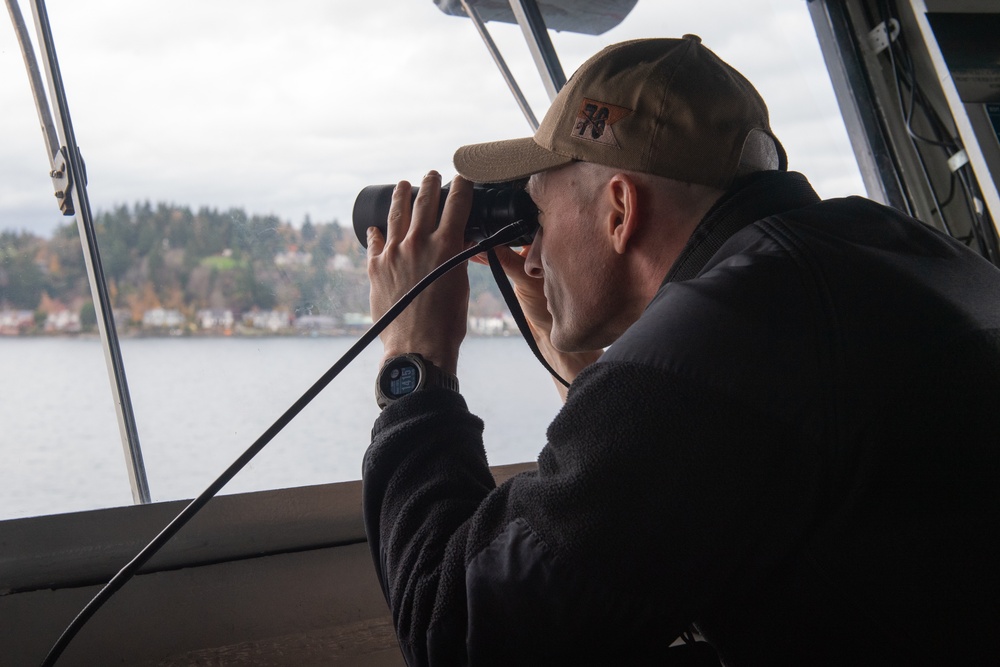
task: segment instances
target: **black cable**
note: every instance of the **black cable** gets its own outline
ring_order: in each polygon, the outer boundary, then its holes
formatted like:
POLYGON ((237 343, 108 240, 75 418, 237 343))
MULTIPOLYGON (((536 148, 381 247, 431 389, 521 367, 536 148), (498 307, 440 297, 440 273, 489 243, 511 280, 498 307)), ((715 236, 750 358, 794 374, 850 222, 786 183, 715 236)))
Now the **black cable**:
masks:
POLYGON ((956 180, 956 176, 953 171, 949 181, 949 190, 947 196, 938 204, 941 206, 946 206, 951 203, 954 198, 956 191, 955 184, 956 180))
POLYGON ((428 286, 455 267, 476 255, 499 245, 512 242, 530 231, 530 225, 521 220, 503 228, 493 235, 447 260, 422 279, 402 297, 358 339, 355 344, 298 399, 238 458, 196 498, 189 503, 183 510, 99 591, 66 628, 52 647, 42 663, 42 667, 51 667, 83 626, 99 609, 113 595, 195 515, 293 419, 369 344, 428 286))
MULTIPOLYGON (((889 42, 887 49, 896 90, 896 96, 901 116, 919 165, 925 183, 934 205, 932 210, 936 210, 944 228, 947 234, 952 237, 956 236, 945 214, 932 182, 923 156, 915 140, 917 136, 910 130, 910 118, 903 99, 903 87, 904 81, 910 89, 911 103, 916 99, 916 92, 917 87, 914 80, 905 81, 905 73, 897 63, 895 52, 896 42, 902 39, 902 28, 896 40, 892 40, 890 33, 890 24, 894 13, 889 0, 884 0, 880 6, 883 22, 889 42)), ((900 44, 901 52, 901 57, 905 59, 905 50, 900 44)))
POLYGON ((987 223, 987 215, 983 212, 977 211, 976 201, 982 202, 982 198, 975 181, 974 175, 970 173, 968 163, 955 171, 966 195, 965 199, 969 213, 973 220, 972 230, 980 249, 980 253, 995 265, 1000 266, 1000 245, 997 237, 987 223))
POLYGON ((940 118, 936 112, 928 111, 931 105, 917 79, 912 57, 908 51, 900 44, 899 56, 905 69, 900 72, 911 91, 909 107, 904 117, 906 130, 910 137, 921 142, 942 147, 949 151, 949 156, 960 149, 959 143, 949 135, 940 118), (920 106, 931 125, 931 129, 936 134, 936 140, 918 134, 912 127, 913 112, 918 99, 920 106), (947 140, 939 139, 943 134, 947 140))

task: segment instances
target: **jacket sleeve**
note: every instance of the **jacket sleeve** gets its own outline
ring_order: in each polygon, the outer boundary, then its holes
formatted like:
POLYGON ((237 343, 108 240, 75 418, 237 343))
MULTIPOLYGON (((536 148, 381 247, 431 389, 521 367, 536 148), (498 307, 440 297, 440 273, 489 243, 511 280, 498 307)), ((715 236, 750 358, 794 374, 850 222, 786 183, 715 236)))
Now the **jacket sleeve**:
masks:
POLYGON ((808 523, 816 491, 818 463, 790 424, 777 423, 734 401, 659 370, 632 362, 597 363, 576 378, 565 406, 550 427, 537 472, 524 473, 495 488, 482 443, 482 423, 469 413, 460 395, 443 389, 420 392, 389 406, 377 420, 364 462, 364 515, 374 562, 391 611, 402 650, 410 665, 581 664, 651 659, 663 665, 666 646, 702 613, 748 584, 747 572, 759 572, 780 561, 808 523))

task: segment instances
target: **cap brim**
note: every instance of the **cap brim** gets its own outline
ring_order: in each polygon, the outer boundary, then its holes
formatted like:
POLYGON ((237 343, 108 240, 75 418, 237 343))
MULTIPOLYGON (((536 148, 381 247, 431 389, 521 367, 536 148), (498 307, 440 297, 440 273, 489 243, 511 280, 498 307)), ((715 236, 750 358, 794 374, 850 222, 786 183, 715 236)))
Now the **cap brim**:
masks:
POLYGON ((465 178, 477 183, 499 183, 523 179, 533 174, 570 163, 575 159, 561 155, 548 150, 538 145, 533 138, 520 138, 465 146, 458 149, 454 156, 454 164, 458 173, 465 178))

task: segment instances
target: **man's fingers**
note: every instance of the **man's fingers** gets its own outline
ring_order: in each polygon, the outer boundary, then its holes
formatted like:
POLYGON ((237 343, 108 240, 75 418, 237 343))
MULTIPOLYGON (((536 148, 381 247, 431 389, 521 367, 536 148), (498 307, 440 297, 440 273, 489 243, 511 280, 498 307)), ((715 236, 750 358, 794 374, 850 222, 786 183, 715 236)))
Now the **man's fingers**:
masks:
POLYGON ((412 217, 410 225, 410 232, 414 235, 427 235, 433 232, 437 226, 437 221, 439 208, 441 176, 438 172, 431 170, 424 177, 421 183, 417 197, 413 205, 412 217))
POLYGON ((440 229, 441 233, 450 236, 456 235, 460 239, 464 239, 472 202, 473 190, 473 183, 457 175, 453 180, 443 209, 440 229))
POLYGON ((370 259, 381 254, 385 244, 385 239, 378 227, 372 226, 367 229, 367 257, 370 259))
POLYGON ((400 181, 393 192, 389 209, 385 242, 397 244, 405 238, 410 226, 412 202, 412 187, 408 181, 400 181))
MULTIPOLYGON (((493 248, 505 273, 513 280, 519 279, 524 276, 525 250, 516 251, 506 246, 498 246, 493 248)), ((481 253, 472 258, 472 261, 479 264, 488 265, 489 261, 486 253, 481 253)))

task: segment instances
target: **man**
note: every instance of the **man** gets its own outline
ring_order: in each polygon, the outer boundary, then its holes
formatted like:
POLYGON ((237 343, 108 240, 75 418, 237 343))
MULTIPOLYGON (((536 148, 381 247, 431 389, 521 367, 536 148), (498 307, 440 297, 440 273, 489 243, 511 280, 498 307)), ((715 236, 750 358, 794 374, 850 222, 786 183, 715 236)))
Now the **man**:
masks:
POLYGON ((540 229, 526 253, 503 256, 540 347, 571 386, 534 471, 496 487, 488 469, 478 419, 469 413, 454 378, 466 320, 468 276, 456 270, 429 289, 382 334, 386 364, 379 378, 380 415, 364 463, 364 512, 372 553, 404 654, 411 665, 674 664, 691 653, 667 647, 693 624, 727 665, 983 664, 996 659, 1000 611, 997 401, 1000 385, 1000 272, 964 247, 897 212, 860 198, 821 202, 802 175, 785 171, 784 152, 769 128, 766 107, 750 84, 691 35, 678 40, 640 40, 609 47, 584 64, 561 92, 533 138, 461 148, 454 159, 459 172, 437 226, 440 175, 429 173, 412 208, 408 183, 397 186, 385 236, 369 232, 372 315, 378 317, 418 279, 459 250, 470 205, 470 183, 523 180, 539 208, 540 229))

